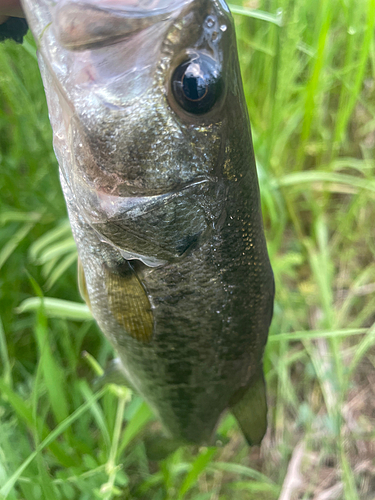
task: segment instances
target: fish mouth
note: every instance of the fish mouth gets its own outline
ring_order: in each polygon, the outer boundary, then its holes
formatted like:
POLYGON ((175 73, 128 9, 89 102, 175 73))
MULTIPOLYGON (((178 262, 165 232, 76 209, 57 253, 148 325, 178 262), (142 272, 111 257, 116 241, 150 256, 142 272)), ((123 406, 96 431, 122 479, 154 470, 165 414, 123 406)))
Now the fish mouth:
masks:
POLYGON ((167 20, 176 12, 181 11, 185 4, 193 0, 154 0, 142 2, 135 0, 129 0, 125 2, 96 0, 61 0, 54 10, 54 26, 57 38, 61 46, 72 51, 81 51, 101 48, 127 39, 137 33, 146 29, 154 24, 167 20))

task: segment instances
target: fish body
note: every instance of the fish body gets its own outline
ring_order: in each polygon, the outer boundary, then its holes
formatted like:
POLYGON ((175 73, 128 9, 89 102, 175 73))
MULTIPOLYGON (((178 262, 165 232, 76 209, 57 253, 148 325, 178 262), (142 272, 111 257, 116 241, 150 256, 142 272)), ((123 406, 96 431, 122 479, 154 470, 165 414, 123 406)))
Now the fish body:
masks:
POLYGON ((224 0, 85 1, 24 1, 27 18, 39 46, 39 58, 54 135, 54 147, 60 166, 61 180, 81 265, 81 289, 96 321, 119 355, 121 370, 129 385, 142 395, 160 419, 168 435, 184 443, 210 444, 221 413, 231 408, 249 442, 259 443, 266 429, 266 406, 262 359, 273 309, 274 283, 263 231, 258 183, 248 117, 241 83, 233 21, 224 0))

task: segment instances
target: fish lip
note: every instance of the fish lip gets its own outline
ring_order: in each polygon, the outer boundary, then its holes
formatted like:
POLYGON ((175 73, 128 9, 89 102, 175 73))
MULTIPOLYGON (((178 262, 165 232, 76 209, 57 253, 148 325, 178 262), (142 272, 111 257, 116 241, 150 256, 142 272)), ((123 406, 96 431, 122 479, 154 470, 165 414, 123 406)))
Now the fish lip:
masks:
POLYGON ((182 10, 186 4, 190 3, 194 0, 172 0, 165 2, 156 0, 156 5, 147 8, 146 4, 142 7, 138 2, 107 3, 90 0, 61 0, 54 10, 54 25, 56 37, 61 46, 68 50, 75 51, 92 50, 117 43, 126 39, 154 24, 168 20, 182 10), (125 23, 130 19, 133 23, 125 23))
POLYGON ((123 196, 111 195, 99 190, 96 191, 101 211, 106 214, 107 218, 113 221, 120 218, 125 214, 133 209, 137 209, 144 214, 151 211, 159 202, 168 203, 183 193, 201 185, 212 183, 212 181, 206 178, 201 177, 185 183, 177 189, 155 195, 143 196, 123 196))

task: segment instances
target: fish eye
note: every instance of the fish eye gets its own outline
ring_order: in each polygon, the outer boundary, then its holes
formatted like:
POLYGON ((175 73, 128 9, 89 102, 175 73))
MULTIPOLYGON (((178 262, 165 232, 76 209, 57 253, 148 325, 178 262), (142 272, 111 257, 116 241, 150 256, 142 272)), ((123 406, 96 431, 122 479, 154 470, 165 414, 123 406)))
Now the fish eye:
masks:
POLYGON ((219 65, 210 57, 204 54, 194 54, 189 57, 176 68, 173 73, 171 84, 173 95, 177 103, 187 112, 198 115, 206 113, 214 106, 221 94, 222 88, 222 82, 219 65))

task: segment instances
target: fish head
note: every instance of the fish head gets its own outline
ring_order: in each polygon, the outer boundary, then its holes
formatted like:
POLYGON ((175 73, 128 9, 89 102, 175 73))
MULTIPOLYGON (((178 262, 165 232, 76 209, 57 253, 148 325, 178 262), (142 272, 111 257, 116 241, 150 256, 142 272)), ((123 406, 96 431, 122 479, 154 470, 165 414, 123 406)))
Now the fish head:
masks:
MULTIPOLYGON (((54 135, 54 149, 60 165, 66 197, 73 199, 79 213, 105 240, 123 250, 128 257, 153 253, 157 263, 181 255, 178 242, 169 249, 147 248, 131 242, 126 230, 119 230, 119 225, 125 219, 142 217, 168 205, 169 212, 176 212, 172 202, 182 194, 191 211, 198 200, 212 199, 202 210, 202 216, 194 234, 207 233, 221 215, 225 189, 222 180, 227 174, 228 157, 235 149, 232 144, 235 131, 249 143, 248 124, 241 85, 233 22, 225 2, 218 0, 57 0, 39 0, 37 10, 31 0, 24 0, 27 16, 39 46, 40 62, 54 135)), ((170 213, 161 213, 156 218, 170 218, 170 213)), ((252 155, 251 142, 247 150, 252 155)))

